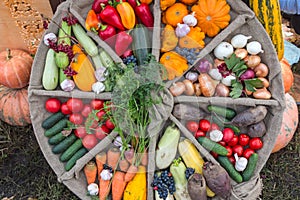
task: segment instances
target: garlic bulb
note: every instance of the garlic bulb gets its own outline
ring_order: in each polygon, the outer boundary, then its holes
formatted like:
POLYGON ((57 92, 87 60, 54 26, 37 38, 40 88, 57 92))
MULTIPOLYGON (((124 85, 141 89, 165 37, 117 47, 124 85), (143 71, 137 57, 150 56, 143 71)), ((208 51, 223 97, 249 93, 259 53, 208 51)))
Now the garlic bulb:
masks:
POLYGON ((69 79, 65 79, 60 85, 61 89, 64 91, 70 92, 71 91, 75 88, 75 84, 74 81, 69 79))
POLYGON ((101 66, 97 68, 94 73, 97 80, 98 81, 102 82, 100 81, 105 81, 106 77, 105 78, 106 73, 105 75, 106 69, 106 68, 102 66, 101 66))
POLYGON ((227 86, 231 86, 232 79, 233 80, 237 79, 236 78, 236 77, 232 75, 228 75, 230 76, 227 76, 221 80, 222 83, 227 86))
POLYGON ((187 24, 188 26, 192 26, 192 27, 197 25, 197 19, 195 17, 195 12, 191 12, 193 13, 191 14, 186 15, 183 19, 184 24, 187 24))
POLYGON ((246 46, 248 40, 252 38, 252 36, 246 36, 242 34, 238 34, 236 35, 231 39, 231 43, 234 48, 242 48, 246 46))
POLYGON ((97 81, 99 82, 95 82, 92 86, 92 90, 97 94, 98 94, 104 91, 105 89, 105 85, 101 82, 97 81))
POLYGON ((208 73, 214 80, 218 80, 219 81, 223 79, 221 78, 223 78, 221 73, 220 73, 218 69, 214 68, 212 69, 210 69, 208 73))
POLYGON ((118 147, 122 146, 123 143, 121 137, 120 136, 116 137, 116 138, 113 143, 114 145, 118 147))
POLYGON ((187 79, 194 83, 195 82, 198 80, 198 73, 194 72, 189 72, 185 75, 186 79, 187 79))
POLYGON ((92 183, 88 185, 87 190, 89 195, 94 196, 98 195, 99 189, 98 184, 94 183, 92 183))
POLYGON ((251 41, 253 42, 249 42, 246 46, 246 48, 249 54, 254 55, 255 55, 259 53, 263 53, 264 51, 263 52, 261 44, 257 41, 251 41))
POLYGON ((53 33, 49 33, 45 35, 43 39, 44 44, 47 46, 49 46, 49 41, 50 41, 54 43, 58 42, 57 41, 57 36, 53 33))
POLYGON ((219 130, 212 130, 209 134, 211 140, 215 142, 217 142, 221 141, 223 137, 223 133, 219 130))
POLYGON ((104 180, 110 180, 112 177, 113 176, 110 170, 108 169, 103 169, 100 174, 101 178, 104 180))
POLYGON ((182 24, 178 23, 175 31, 177 37, 183 37, 187 35, 190 31, 190 27, 186 24, 182 24))
POLYGON ((237 153, 235 153, 234 156, 236 161, 235 164, 235 168, 236 170, 242 172, 240 171, 244 171, 247 166, 248 162, 248 160, 244 157, 238 157, 237 153))
POLYGON ((225 60, 223 59, 230 57, 234 51, 234 49, 232 45, 230 43, 226 42, 222 42, 214 49, 214 53, 215 57, 221 60, 225 60))

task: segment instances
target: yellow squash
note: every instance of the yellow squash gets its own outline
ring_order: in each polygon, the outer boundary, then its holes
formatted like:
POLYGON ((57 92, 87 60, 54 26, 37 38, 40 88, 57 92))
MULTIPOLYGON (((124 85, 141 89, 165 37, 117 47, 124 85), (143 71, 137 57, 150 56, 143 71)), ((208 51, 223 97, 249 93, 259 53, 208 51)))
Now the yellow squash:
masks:
POLYGON ((201 28, 199 27, 191 27, 190 30, 190 32, 185 36, 179 39, 179 46, 182 48, 195 48, 200 49, 204 48, 205 44, 204 40, 205 36, 205 33, 201 31, 201 28))
POLYGON ((176 36, 174 28, 170 25, 167 24, 163 30, 162 33, 162 39, 161 52, 167 52, 173 50, 177 45, 178 41, 178 37, 176 36))

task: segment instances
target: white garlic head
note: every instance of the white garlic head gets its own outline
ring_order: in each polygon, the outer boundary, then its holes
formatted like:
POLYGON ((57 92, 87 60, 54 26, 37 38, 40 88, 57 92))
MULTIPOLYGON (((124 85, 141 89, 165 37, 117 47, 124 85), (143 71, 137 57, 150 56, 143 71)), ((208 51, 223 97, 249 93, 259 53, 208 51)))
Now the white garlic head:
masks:
POLYGON ((110 180, 112 177, 113 176, 110 170, 108 169, 103 169, 100 174, 101 178, 104 180, 110 180))
POLYGON ((211 140, 215 142, 220 142, 221 141, 223 137, 223 133, 219 130, 212 130, 209 134, 211 140))
POLYGON ((240 171, 244 171, 247 166, 248 162, 248 160, 244 157, 238 157, 238 156, 235 152, 234 156, 236 161, 235 164, 235 168, 236 170, 242 172, 240 171))
POLYGON ((188 24, 186 25, 191 26, 193 27, 197 25, 197 20, 195 16, 195 12, 191 12, 193 13, 186 15, 183 19, 184 24, 188 24))
POLYGON ((88 185, 87 190, 89 195, 94 196, 98 195, 99 189, 98 184, 94 183, 92 183, 88 185))
POLYGON ((49 33, 45 35, 43 39, 44 44, 47 46, 49 46, 49 41, 50 41, 54 43, 58 42, 57 41, 57 36, 53 33, 49 33))
POLYGON ((187 35, 190 31, 190 27, 186 24, 182 24, 178 23, 176 28, 175 31, 177 37, 183 37, 187 35))
POLYGON ((97 81, 99 82, 94 83, 92 86, 92 90, 97 94, 98 94, 104 91, 105 89, 105 85, 101 82, 97 81))

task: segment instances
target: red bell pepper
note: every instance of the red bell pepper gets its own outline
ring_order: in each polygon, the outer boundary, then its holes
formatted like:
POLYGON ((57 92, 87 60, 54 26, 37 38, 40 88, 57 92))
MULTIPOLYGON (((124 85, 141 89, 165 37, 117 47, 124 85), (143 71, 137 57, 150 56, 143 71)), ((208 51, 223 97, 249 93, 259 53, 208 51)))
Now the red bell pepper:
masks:
POLYGON ((126 32, 124 31, 122 31, 118 33, 116 37, 115 50, 116 54, 119 56, 120 56, 126 52, 126 51, 131 44, 133 40, 131 35, 130 35, 126 32))
POLYGON ((137 1, 136 0, 137 5, 134 9, 136 14, 140 19, 143 24, 147 27, 153 27, 154 25, 154 18, 150 9, 149 5, 145 3, 141 3, 137 1))
POLYGON ((92 8, 95 12, 96 13, 100 13, 102 9, 101 4, 108 5, 108 0, 94 0, 93 5, 92 3, 92 8))
POLYGON ((116 28, 121 30, 124 31, 125 29, 122 23, 120 16, 117 11, 113 6, 109 5, 101 4, 101 5, 103 9, 100 13, 100 15, 101 21, 102 21, 115 27, 116 28))
POLYGON ((99 21, 97 16, 94 10, 90 9, 88 13, 85 21, 85 26, 88 31, 98 32, 96 31, 99 29, 100 21, 99 21))
POLYGON ((138 5, 137 4, 136 0, 127 0, 127 1, 132 7, 133 8, 134 8, 138 5))
POLYGON ((98 33, 99 37, 108 44, 112 47, 114 47, 116 38, 115 39, 116 33, 115 27, 112 26, 107 24, 108 25, 101 25, 99 30, 98 33))

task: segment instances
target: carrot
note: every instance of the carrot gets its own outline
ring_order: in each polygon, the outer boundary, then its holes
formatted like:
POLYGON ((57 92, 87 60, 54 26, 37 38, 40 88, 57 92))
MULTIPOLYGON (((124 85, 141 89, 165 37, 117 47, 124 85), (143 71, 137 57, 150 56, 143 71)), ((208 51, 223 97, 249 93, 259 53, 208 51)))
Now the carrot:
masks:
POLYGON ((115 147, 111 148, 107 151, 107 164, 111 167, 112 167, 113 170, 115 170, 118 164, 120 157, 121 153, 119 149, 115 147))
POLYGON ((103 169, 103 165, 105 164, 107 159, 106 154, 105 152, 101 152, 99 153, 95 156, 97 167, 98 175, 98 179, 100 179, 99 176, 100 178, 100 174, 103 169))
POLYGON ((125 177, 125 173, 120 171, 116 171, 113 177, 112 184, 112 200, 122 200, 123 194, 124 191, 126 186, 125 177))
POLYGON ((97 167, 95 162, 93 161, 91 161, 87 163, 84 168, 84 172, 88 185, 95 182, 97 174, 97 167))
POLYGON ((138 171, 138 167, 134 165, 130 165, 130 166, 127 171, 125 175, 125 182, 128 182, 132 180, 137 172, 138 171))
POLYGON ((120 170, 124 172, 126 172, 128 169, 129 168, 129 164, 127 160, 126 159, 122 159, 121 161, 120 159, 119 166, 120 170))
POLYGON ((142 156, 141 163, 142 165, 147 166, 148 162, 148 153, 149 152, 145 151, 142 156))
POLYGON ((106 200, 108 195, 109 195, 111 185, 110 182, 112 180, 103 180, 101 177, 99 180, 99 200, 106 200))

